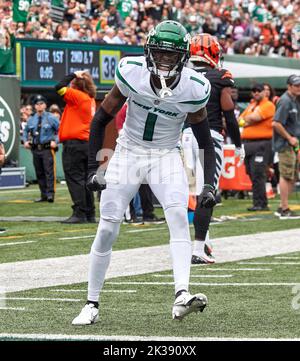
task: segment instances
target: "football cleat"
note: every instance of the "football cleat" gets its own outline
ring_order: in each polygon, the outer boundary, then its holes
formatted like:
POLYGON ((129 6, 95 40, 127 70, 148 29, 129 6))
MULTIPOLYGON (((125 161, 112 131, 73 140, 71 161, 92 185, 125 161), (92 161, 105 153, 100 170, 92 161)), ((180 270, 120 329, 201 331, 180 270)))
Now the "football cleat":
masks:
POLYGON ((193 295, 192 295, 188 292, 182 292, 176 299, 173 306, 172 313, 172 318, 175 320, 179 320, 181 321, 184 317, 190 313, 195 312, 203 312, 203 311, 206 306, 208 302, 207 298, 204 294, 200 293, 193 295))
POLYGON ((204 247, 204 251, 207 256, 209 256, 213 258, 212 251, 213 251, 213 247, 210 241, 205 241, 204 247))
POLYGON ((99 312, 95 305, 91 303, 87 303, 82 309, 79 315, 73 319, 75 320, 72 321, 72 325, 89 325, 95 323, 99 320, 99 316, 98 314, 99 312))
POLYGON ((210 255, 210 256, 206 254, 202 254, 201 256, 192 255, 192 258, 191 263, 194 264, 213 264, 215 263, 215 259, 210 255))

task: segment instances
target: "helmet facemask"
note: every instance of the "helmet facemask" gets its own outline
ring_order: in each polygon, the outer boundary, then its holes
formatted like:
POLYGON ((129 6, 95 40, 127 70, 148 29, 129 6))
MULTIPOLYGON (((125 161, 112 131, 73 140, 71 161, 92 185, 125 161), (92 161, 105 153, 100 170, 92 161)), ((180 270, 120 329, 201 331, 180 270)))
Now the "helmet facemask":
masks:
POLYGON ((160 78, 161 84, 165 94, 172 92, 168 87, 167 89, 165 80, 178 76, 181 72, 189 57, 190 36, 185 29, 180 23, 173 21, 164 21, 151 30, 148 35, 147 42, 144 49, 148 70, 154 75, 160 78))
POLYGON ((154 75, 158 76, 158 77, 162 76, 167 79, 177 76, 181 71, 186 61, 186 54, 182 52, 170 49, 171 50, 162 49, 155 47, 149 46, 149 52, 147 62, 149 71, 154 75))

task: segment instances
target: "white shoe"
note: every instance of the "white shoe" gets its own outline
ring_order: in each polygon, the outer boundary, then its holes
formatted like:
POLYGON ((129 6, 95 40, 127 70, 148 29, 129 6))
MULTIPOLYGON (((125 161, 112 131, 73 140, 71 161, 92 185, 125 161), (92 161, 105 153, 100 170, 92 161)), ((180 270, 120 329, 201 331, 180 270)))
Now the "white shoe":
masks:
POLYGON ((174 319, 181 320, 187 315, 192 312, 199 312, 197 311, 203 312, 203 311, 206 306, 208 302, 207 296, 201 293, 200 293, 193 295, 192 295, 188 292, 183 292, 182 294, 177 297, 174 303, 172 311, 172 318, 174 319))
POLYGON ((95 323, 99 320, 99 316, 98 314, 99 312, 97 308, 91 303, 87 304, 82 308, 82 309, 80 313, 77 317, 76 316, 72 322, 72 325, 87 325, 95 323))

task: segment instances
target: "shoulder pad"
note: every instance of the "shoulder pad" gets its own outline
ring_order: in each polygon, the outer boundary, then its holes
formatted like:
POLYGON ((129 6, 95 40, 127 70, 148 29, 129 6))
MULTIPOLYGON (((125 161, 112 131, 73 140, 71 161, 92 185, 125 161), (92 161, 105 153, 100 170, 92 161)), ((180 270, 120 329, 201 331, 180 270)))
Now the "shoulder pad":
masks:
POLYGON ((130 92, 137 93, 137 90, 135 89, 135 85, 139 76, 136 72, 143 67, 142 57, 123 57, 120 61, 116 70, 115 76, 115 80, 118 87, 124 96, 128 96, 130 92))
POLYGON ((225 69, 212 69, 211 71, 207 72, 206 77, 211 81, 212 85, 214 85, 221 88, 228 87, 233 87, 234 85, 234 81, 231 72, 225 69))

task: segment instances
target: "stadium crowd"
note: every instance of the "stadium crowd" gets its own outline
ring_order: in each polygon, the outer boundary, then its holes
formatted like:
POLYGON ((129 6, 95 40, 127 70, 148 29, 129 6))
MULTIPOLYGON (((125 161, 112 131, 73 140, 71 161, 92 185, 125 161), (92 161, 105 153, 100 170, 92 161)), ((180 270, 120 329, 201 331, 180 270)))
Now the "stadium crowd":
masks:
POLYGON ((0 5, 0 49, 10 48, 10 40, 12 36, 20 38, 93 42, 98 43, 140 45, 144 45, 148 31, 160 21, 169 19, 179 21, 192 35, 203 32, 217 36, 226 54, 246 54, 251 55, 282 56, 300 58, 299 44, 300 40, 300 0, 103 0, 75 1, 77 0, 54 1, 26 0, 21 3, 28 3, 27 21, 21 21, 13 11, 13 1, 2 1, 0 5), (63 7, 60 20, 52 16, 52 4, 59 4, 63 7))

